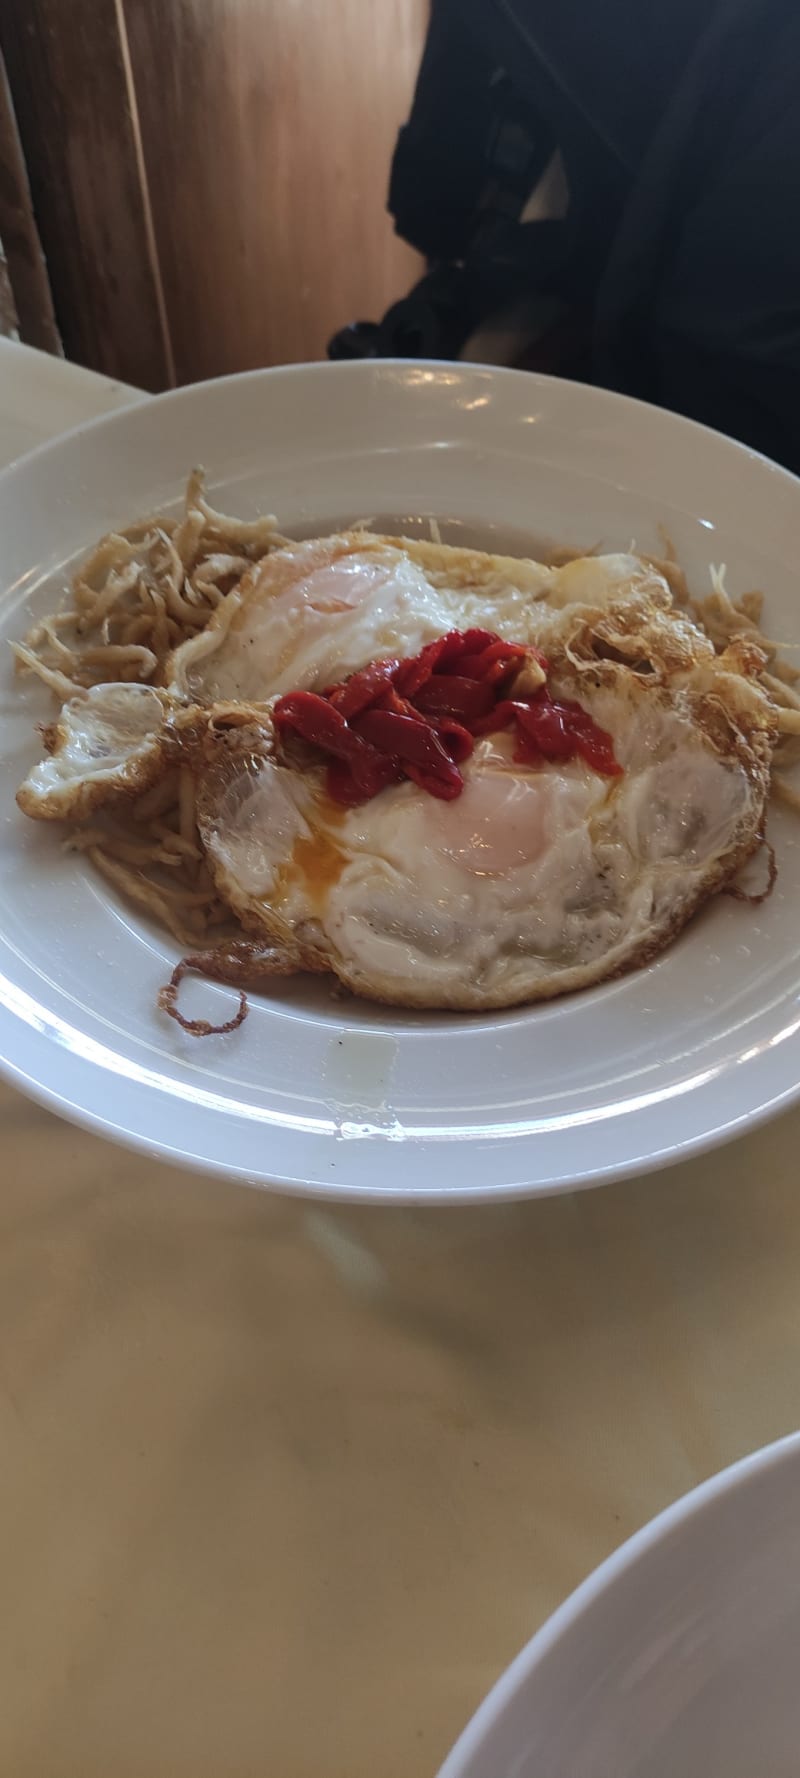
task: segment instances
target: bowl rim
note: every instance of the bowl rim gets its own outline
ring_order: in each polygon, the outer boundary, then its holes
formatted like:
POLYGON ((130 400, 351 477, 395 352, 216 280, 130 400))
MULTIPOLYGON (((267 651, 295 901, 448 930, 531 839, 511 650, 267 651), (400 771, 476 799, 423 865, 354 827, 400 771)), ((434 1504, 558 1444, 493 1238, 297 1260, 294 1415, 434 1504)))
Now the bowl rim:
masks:
POLYGON ((557 1607, 499 1677, 467 1723, 439 1770, 437 1778, 471 1778, 472 1761, 486 1749, 491 1735, 509 1706, 518 1698, 542 1661, 569 1635, 582 1616, 676 1530, 699 1518, 721 1498, 747 1488, 755 1478, 800 1459, 800 1430, 785 1435, 733 1462, 671 1503, 617 1548, 557 1607))

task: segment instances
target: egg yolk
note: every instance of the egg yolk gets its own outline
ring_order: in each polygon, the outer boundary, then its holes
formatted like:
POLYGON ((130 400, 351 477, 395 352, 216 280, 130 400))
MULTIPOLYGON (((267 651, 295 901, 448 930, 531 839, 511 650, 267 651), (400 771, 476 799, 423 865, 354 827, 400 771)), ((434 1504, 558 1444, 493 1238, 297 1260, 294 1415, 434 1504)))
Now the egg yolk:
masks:
POLYGON ((461 798, 436 811, 440 849, 473 875, 484 876, 504 875, 525 864, 533 863, 547 848, 549 840, 551 798, 548 793, 549 780, 537 774, 519 775, 509 772, 479 771, 468 777, 461 798))
POLYGON ((304 603, 318 613, 329 614, 355 609, 363 603, 368 595, 378 590, 389 578, 389 570, 379 563, 344 557, 329 565, 318 567, 299 583, 296 590, 302 594, 304 603))

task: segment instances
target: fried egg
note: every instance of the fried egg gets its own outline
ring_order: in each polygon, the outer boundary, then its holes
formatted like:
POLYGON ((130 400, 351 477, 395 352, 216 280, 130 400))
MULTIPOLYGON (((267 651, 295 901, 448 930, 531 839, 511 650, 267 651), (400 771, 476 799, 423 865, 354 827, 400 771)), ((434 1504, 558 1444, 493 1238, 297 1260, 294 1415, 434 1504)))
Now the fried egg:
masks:
POLYGON ((156 690, 143 685, 114 683, 96 686, 65 704, 57 721, 44 730, 46 757, 35 765, 17 794, 17 802, 26 814, 43 819, 81 819, 113 798, 138 795, 155 782, 164 762, 165 701, 156 690))
POLYGON ((200 797, 200 830, 217 885, 247 928, 301 947, 307 968, 330 969, 355 993, 406 1006, 481 1010, 532 1001, 594 983, 651 957, 687 920, 697 905, 725 882, 756 844, 765 794, 759 770, 748 770, 735 753, 718 755, 691 712, 633 682, 624 691, 598 687, 586 704, 615 735, 624 775, 610 782, 579 762, 530 769, 514 764, 511 738, 504 733, 480 741, 463 768, 465 788, 456 800, 442 804, 409 783, 393 786, 359 808, 343 810, 326 797, 323 775, 283 765, 257 731, 243 731, 204 781, 200 797))
POLYGON ((273 959, 282 950, 306 968, 330 972, 356 994, 410 1007, 484 1010, 538 1000, 599 982, 651 958, 736 871, 760 842, 775 733, 774 710, 756 678, 764 657, 742 641, 717 657, 709 639, 676 605, 658 569, 632 555, 584 558, 559 568, 356 531, 275 551, 252 569, 203 631, 174 652, 159 707, 122 716, 99 764, 90 724, 110 688, 124 697, 137 687, 98 688, 62 717, 65 737, 27 782, 28 812, 67 813, 66 775, 80 806, 82 744, 93 808, 100 793, 117 799, 160 744, 164 770, 177 759, 194 773, 200 841, 218 893, 273 959), (354 809, 331 801, 321 760, 291 757, 272 728, 271 705, 285 692, 323 690, 378 659, 407 657, 452 629, 482 628, 544 651, 552 695, 577 701, 611 738, 622 775, 605 777, 580 760, 519 764, 509 730, 482 737, 463 765, 463 792, 445 803, 409 781, 397 782, 354 809), (128 755, 118 733, 132 721, 128 755))
POLYGON ((363 531, 283 548, 257 564, 200 635, 183 644, 173 656, 170 679, 172 691, 195 702, 263 701, 297 689, 321 690, 375 660, 387 656, 409 657, 447 630, 487 626, 506 640, 544 645, 565 609, 582 605, 600 606, 617 597, 671 601, 663 579, 634 556, 584 558, 558 570, 536 563, 421 542, 375 537, 363 531))

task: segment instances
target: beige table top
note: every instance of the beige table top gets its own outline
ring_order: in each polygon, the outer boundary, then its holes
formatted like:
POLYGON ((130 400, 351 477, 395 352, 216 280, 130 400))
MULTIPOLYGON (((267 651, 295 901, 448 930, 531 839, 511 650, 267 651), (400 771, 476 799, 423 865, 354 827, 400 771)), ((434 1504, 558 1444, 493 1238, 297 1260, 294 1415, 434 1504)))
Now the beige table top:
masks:
MULTIPOLYGON (((177 1172, 112 1148, 0 1087, 0 1587, 0 1778, 433 1778, 443 1754, 494 1678, 542 1619, 599 1560, 658 1509, 728 1461, 800 1424, 800 1111, 702 1161, 641 1181, 530 1205, 462 1210, 320 1209, 177 1172)), ((3 424, 3 358, 0 354, 0 455, 13 453, 12 427, 3 424)), ((76 372, 74 419, 86 386, 76 372)))

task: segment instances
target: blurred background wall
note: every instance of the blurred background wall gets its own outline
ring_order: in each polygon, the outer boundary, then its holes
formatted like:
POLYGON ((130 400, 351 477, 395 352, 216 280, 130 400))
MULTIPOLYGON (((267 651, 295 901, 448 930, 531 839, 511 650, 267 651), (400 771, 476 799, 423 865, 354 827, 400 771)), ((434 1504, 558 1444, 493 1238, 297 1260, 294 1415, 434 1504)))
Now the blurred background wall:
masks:
POLYGON ((427 19, 427 0, 0 0, 0 46, 7 76, 6 103, 0 110, 0 239, 5 240, 22 338, 31 332, 7 234, 24 226, 23 269, 42 251, 56 326, 68 358, 150 389, 261 365, 322 357, 329 334, 350 319, 380 314, 418 275, 417 257, 395 237, 385 207, 391 154, 398 127, 408 111, 427 19))

